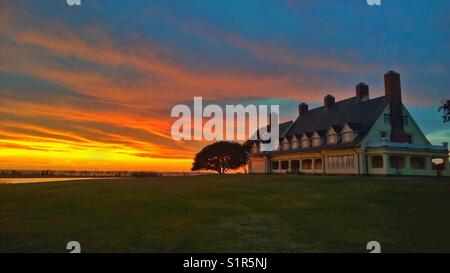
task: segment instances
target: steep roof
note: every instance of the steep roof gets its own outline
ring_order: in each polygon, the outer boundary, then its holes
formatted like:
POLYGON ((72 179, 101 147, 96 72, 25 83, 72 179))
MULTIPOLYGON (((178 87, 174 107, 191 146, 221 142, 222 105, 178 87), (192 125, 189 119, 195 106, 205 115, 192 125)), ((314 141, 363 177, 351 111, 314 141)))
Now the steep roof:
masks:
MULTIPOLYGON (((327 131, 331 127, 340 132, 345 123, 353 130, 358 133, 356 138, 351 142, 343 143, 341 138, 337 143, 329 144, 325 140, 320 146, 305 148, 301 148, 302 151, 318 150, 326 148, 338 148, 351 147, 358 144, 362 141, 369 131, 388 103, 388 101, 385 96, 362 101, 357 96, 336 102, 327 108, 322 106, 317 108, 312 109, 297 118, 294 122, 290 121, 279 124, 279 131, 280 141, 285 137, 290 141, 295 134, 299 140, 305 132, 310 139, 315 131, 322 137, 325 137, 327 131)), ((277 151, 267 152, 270 154, 296 152, 291 150, 289 151, 277 151)))
POLYGON ((385 96, 363 101, 360 101, 357 96, 333 103, 327 110, 324 106, 312 109, 297 118, 293 125, 287 133, 286 136, 299 135, 307 132, 322 131, 326 131, 332 126, 342 126, 347 123, 353 129, 359 132, 358 138, 353 142, 359 142, 367 133, 386 106, 388 102, 385 96))
MULTIPOLYGON (((284 138, 291 128, 294 123, 292 122, 294 121, 285 121, 287 122, 280 123, 279 126, 279 133, 280 141, 284 138)), ((260 139, 260 130, 259 130, 255 133, 257 134, 257 138, 260 139)), ((267 130, 270 130, 270 126, 267 126, 267 130)), ((293 137, 291 136, 293 135, 289 136, 289 139, 293 137)), ((267 141, 262 141, 265 142, 269 142, 267 141)))
MULTIPOLYGON (((282 137, 286 136, 286 135, 289 131, 292 125, 293 125, 293 121, 286 121, 288 122, 280 123, 279 126, 279 133, 280 137, 282 137)), ((290 136, 292 136, 291 134, 290 136)))

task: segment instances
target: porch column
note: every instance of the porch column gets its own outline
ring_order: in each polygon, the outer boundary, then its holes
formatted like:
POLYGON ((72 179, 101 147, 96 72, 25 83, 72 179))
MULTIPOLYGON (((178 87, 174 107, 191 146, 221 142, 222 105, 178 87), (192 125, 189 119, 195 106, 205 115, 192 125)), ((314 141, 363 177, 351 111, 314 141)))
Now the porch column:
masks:
POLYGON ((315 159, 313 158, 314 159, 310 159, 312 160, 312 164, 311 169, 312 173, 313 173, 317 172, 315 170, 315 159))
POLYGON ((404 156, 405 164, 405 170, 411 170, 411 156, 407 155, 404 156))
POLYGON ((432 170, 432 157, 426 157, 425 160, 425 166, 426 170, 432 170))
POLYGON ((386 153, 385 152, 382 156, 383 160, 383 167, 385 171, 386 175, 389 171, 389 167, 390 169, 389 162, 389 155, 386 153))

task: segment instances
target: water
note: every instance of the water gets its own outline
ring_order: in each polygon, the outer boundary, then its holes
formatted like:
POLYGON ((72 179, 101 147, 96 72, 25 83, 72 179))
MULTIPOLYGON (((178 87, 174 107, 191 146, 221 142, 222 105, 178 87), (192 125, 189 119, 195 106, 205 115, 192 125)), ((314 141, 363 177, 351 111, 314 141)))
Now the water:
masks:
POLYGON ((64 177, 62 178, 0 178, 0 184, 20 184, 33 183, 54 182, 70 181, 81 180, 86 180, 107 179, 113 179, 115 178, 105 177, 72 177, 70 178, 64 177))

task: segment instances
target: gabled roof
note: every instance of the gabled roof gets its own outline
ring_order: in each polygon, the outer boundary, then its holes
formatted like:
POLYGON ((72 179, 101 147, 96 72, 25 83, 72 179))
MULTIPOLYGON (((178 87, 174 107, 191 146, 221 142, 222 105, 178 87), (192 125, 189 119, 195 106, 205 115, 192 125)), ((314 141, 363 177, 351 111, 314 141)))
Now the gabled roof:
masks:
MULTIPOLYGON (((350 144, 356 144, 360 142, 368 132, 388 103, 388 102, 385 96, 363 101, 360 101, 356 96, 340 101, 338 101, 333 104, 327 109, 323 106, 310 110, 297 118, 286 135, 289 136, 302 134, 306 132, 323 131, 327 131, 330 127, 335 126, 341 127, 347 123, 353 130, 358 132, 358 137, 350 144)), ((326 145, 325 142, 322 146, 326 145)))
POLYGON ((334 131, 335 132, 339 134, 341 131, 343 126, 339 125, 331 125, 330 128, 332 128, 334 131))
POLYGON ((303 134, 305 134, 307 138, 311 138, 313 135, 313 133, 311 132, 306 132, 302 134, 301 134, 303 138, 303 134))
POLYGON ((319 137, 323 137, 326 136, 327 131, 325 130, 315 130, 313 135, 313 137, 316 132, 319 137))

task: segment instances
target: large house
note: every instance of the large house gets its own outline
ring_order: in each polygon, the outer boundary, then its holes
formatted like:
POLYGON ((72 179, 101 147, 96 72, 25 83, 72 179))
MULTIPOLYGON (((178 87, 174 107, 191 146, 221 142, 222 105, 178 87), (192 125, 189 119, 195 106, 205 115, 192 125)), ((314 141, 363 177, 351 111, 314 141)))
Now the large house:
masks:
POLYGON ((279 124, 280 142, 278 150, 260 152, 260 141, 255 141, 250 155, 249 166, 249 173, 301 173, 324 174, 385 175, 422 175, 426 176, 437 175, 450 176, 448 142, 440 146, 432 145, 427 139, 402 102, 400 75, 390 70, 384 77, 385 85, 385 96, 369 99, 369 85, 361 83, 356 86, 356 96, 336 102, 334 97, 330 95, 325 96, 323 106, 309 110, 307 104, 303 103, 299 105, 299 112, 296 120, 279 124))

